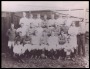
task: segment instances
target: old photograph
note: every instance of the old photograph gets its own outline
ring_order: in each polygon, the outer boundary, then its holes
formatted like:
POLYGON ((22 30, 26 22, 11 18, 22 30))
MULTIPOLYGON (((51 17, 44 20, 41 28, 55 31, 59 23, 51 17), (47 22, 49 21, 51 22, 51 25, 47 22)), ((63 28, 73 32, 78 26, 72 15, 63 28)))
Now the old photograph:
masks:
POLYGON ((1 4, 1 67, 4 68, 89 68, 89 1, 2 1, 1 4))

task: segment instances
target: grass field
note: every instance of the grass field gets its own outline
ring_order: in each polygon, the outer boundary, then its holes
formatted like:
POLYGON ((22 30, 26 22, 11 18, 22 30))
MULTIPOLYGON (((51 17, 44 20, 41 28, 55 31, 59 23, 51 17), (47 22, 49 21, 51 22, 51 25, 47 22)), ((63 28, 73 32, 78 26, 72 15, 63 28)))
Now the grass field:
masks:
POLYGON ((23 63, 19 63, 11 58, 10 56, 6 54, 2 54, 2 65, 1 63, 2 68, 85 68, 87 64, 87 68, 88 67, 87 63, 89 63, 89 46, 90 45, 86 44, 86 57, 83 58, 78 56, 75 58, 75 61, 69 60, 58 60, 44 59, 37 59, 23 58, 25 62, 23 63))

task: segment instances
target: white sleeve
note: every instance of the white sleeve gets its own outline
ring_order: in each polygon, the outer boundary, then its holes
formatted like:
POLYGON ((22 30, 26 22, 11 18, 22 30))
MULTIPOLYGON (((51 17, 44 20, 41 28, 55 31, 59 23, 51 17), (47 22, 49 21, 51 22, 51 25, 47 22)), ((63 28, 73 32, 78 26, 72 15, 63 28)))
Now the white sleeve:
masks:
POLYGON ((20 28, 19 28, 15 31, 18 32, 20 31, 20 28))
POLYGON ((22 17, 19 22, 19 26, 22 22, 22 17))
POLYGON ((69 27, 68 34, 70 34, 70 29, 69 27))
POLYGON ((41 26, 41 25, 43 21, 41 19, 38 25, 41 26))

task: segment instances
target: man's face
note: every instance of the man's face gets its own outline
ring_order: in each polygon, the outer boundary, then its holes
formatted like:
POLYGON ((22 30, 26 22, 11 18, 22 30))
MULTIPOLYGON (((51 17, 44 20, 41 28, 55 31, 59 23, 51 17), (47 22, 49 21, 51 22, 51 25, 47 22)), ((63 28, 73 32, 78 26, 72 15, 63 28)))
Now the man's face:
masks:
POLYGON ((35 31, 35 35, 38 35, 38 31, 35 31))
POLYGON ((53 31, 51 35, 54 36, 55 34, 53 31))
POLYGON ((22 36, 22 32, 19 32, 19 35, 22 36))
POLYGON ((24 11, 23 13, 23 17, 26 17, 26 13, 24 11))
POLYGON ((20 43, 20 41, 17 41, 18 46, 20 43))
POLYGON ((26 34, 26 35, 28 38, 30 34, 26 34))
POLYGON ((33 28, 34 27, 32 22, 31 24, 30 22, 30 27, 33 28))
POLYGON ((37 18, 40 18, 40 15, 38 13, 37 18))
POLYGON ((61 18, 61 15, 59 14, 58 18, 61 18))
POLYGON ((44 19, 47 19, 47 17, 48 16, 44 15, 44 19))
POLYGON ((54 15, 55 14, 51 15, 51 18, 54 19, 54 15))
POLYGON ((72 26, 75 26, 75 22, 74 23, 73 21, 72 26))
POLYGON ((58 30, 60 27, 58 24, 57 26, 58 30))
POLYGON ((69 14, 68 16, 67 14, 66 19, 70 18, 69 14))
POLYGON ((30 18, 33 18, 33 15, 31 13, 30 18))
POLYGON ((14 24, 11 24, 11 28, 13 29, 14 28, 14 24))
POLYGON ((43 32, 44 37, 46 34, 46 32, 43 32))
POLYGON ((61 32, 62 36, 64 33, 62 30, 61 32))

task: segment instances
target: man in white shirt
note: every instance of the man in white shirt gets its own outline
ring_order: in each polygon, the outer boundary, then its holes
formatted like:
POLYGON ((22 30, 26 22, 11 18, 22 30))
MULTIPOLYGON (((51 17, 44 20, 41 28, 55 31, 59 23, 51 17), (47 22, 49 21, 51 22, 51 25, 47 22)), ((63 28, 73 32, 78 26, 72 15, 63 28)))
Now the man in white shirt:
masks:
POLYGON ((63 25, 63 20, 61 15, 59 13, 58 16, 59 14, 58 18, 57 18, 55 23, 56 27, 59 26, 63 25))
POLYGON ((49 48, 51 53, 51 56, 54 60, 55 58, 56 47, 60 44, 58 44, 58 37, 54 35, 56 34, 52 31, 52 33, 50 37, 48 39, 49 48), (53 52, 54 53, 51 52, 52 50, 53 52), (53 40, 54 40, 54 41, 53 42, 53 40))
POLYGON ((21 27, 16 30, 17 33, 21 32, 23 34, 20 36, 25 36, 26 34, 27 27, 26 29, 23 22, 22 24, 21 22, 21 27))
POLYGON ((43 28, 46 28, 48 23, 47 16, 48 15, 44 15, 44 18, 41 25, 43 28))
POLYGON ((40 25, 36 28, 35 28, 38 32, 38 37, 41 37, 42 35, 43 29, 40 25))
POLYGON ((70 16, 70 15, 67 14, 65 18, 64 17, 65 22, 64 22, 66 26, 70 27, 71 24, 73 20, 70 16))
POLYGON ((36 59, 37 58, 37 54, 38 56, 37 51, 38 50, 40 43, 40 37, 38 37, 38 32, 39 31, 35 30, 35 35, 31 35, 31 40, 32 48, 34 51, 33 50, 33 55, 36 59))
POLYGON ((31 41, 32 45, 37 45, 35 46, 40 45, 40 38, 38 36, 38 32, 39 31, 35 30, 35 35, 32 35, 31 37, 31 41))
MULTIPOLYGON (((34 15, 30 14, 29 19, 29 25, 32 24, 33 27, 34 25, 34 21, 33 16, 34 15)), ((29 26, 29 27, 30 27, 31 26, 29 26)))
POLYGON ((71 58, 74 58, 76 54, 75 52, 78 46, 77 41, 78 28, 75 26, 75 22, 73 22, 70 28, 69 27, 68 33, 70 36, 69 44, 70 48, 69 47, 67 48, 71 50, 71 58))
POLYGON ((26 14, 27 13, 23 12, 23 16, 20 20, 19 25, 21 25, 23 23, 26 29, 27 28, 29 28, 27 27, 31 24, 29 24, 29 20, 26 16, 26 14))
POLYGON ((40 17, 40 14, 38 14, 36 19, 34 21, 34 26, 36 27, 41 26, 42 20, 40 17))
POLYGON ((67 20, 67 15, 62 15, 62 25, 63 23, 64 25, 67 20))
POLYGON ((27 29, 26 34, 33 35, 35 31, 35 29, 32 22, 31 24, 30 22, 30 27, 27 29))
POLYGON ((48 54, 47 51, 48 53, 47 47, 48 49, 48 44, 47 46, 48 42, 47 44, 48 38, 46 31, 43 31, 42 34, 40 41, 40 45, 39 48, 41 48, 42 53, 44 56, 45 57, 49 57, 47 56, 48 54))
POLYGON ((54 17, 54 13, 53 15, 52 13, 51 18, 52 19, 48 20, 48 26, 52 28, 55 24, 56 19, 55 21, 54 17))

